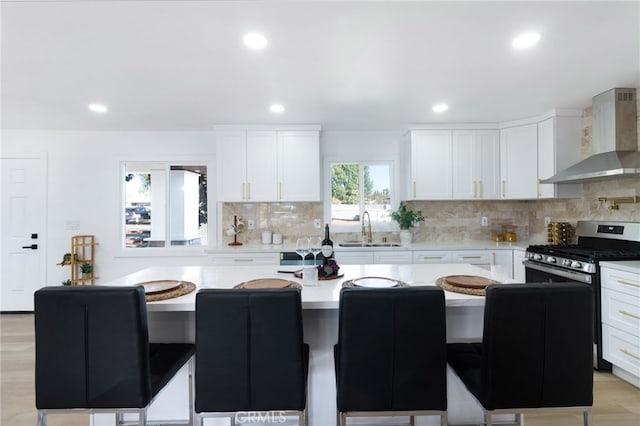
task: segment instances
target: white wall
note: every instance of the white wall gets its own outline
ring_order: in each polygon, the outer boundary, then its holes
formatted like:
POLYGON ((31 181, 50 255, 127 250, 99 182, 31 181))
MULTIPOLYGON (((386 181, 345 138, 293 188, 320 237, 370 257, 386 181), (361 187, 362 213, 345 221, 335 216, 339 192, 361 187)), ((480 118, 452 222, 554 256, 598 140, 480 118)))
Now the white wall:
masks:
MULTIPOLYGON (((125 160, 172 161, 192 161, 206 165, 213 172, 215 164, 215 149, 213 132, 112 132, 3 130, 1 156, 6 157, 45 157, 47 161, 47 229, 41 231, 47 262, 46 285, 57 285, 71 274, 68 268, 56 265, 65 253, 70 251, 70 236, 80 234, 94 234, 99 245, 96 251, 96 273, 102 282, 154 265, 193 265, 206 263, 206 257, 201 256, 161 257, 123 257, 120 245, 122 212, 120 174, 120 162, 125 160), (78 229, 67 229, 70 222, 79 221, 78 229)), ((214 182, 210 182, 209 188, 215 188, 214 182)))

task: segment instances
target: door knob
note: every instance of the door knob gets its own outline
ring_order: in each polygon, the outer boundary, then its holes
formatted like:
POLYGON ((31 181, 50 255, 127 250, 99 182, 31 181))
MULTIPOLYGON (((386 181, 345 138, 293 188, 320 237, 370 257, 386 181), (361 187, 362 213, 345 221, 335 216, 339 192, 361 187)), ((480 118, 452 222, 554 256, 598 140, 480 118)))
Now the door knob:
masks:
POLYGON ((36 250, 38 249, 38 245, 36 244, 32 244, 27 246, 22 246, 23 249, 29 249, 36 250))

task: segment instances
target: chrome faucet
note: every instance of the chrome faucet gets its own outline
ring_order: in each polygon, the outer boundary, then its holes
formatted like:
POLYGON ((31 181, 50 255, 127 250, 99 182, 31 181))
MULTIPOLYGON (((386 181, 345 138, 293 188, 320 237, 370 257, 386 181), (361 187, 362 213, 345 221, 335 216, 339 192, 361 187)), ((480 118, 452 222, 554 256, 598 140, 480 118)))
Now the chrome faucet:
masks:
POLYGON ((362 230, 361 232, 363 236, 367 235, 367 243, 372 243, 372 231, 370 217, 369 212, 365 210, 362 217, 362 230), (365 228, 365 216, 367 217, 368 221, 368 232, 365 228))

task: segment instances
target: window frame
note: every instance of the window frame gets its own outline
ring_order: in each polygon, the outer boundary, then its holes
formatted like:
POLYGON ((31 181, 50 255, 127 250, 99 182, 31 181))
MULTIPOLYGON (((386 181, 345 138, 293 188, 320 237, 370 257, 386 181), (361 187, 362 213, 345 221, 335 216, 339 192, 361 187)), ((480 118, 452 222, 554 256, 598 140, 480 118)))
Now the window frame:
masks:
MULTIPOLYGON (((399 198, 396 184, 395 163, 393 160, 376 160, 358 159, 350 160, 344 159, 332 158, 326 160, 325 169, 325 192, 324 209, 326 221, 330 225, 332 232, 339 233, 360 233, 362 226, 362 217, 363 213, 366 209, 364 202, 364 185, 362 181, 364 173, 364 166, 385 165, 389 166, 389 174, 390 208, 392 209, 397 205, 399 198), (332 189, 331 185, 332 171, 332 166, 340 164, 357 164, 359 167, 359 179, 361 179, 359 188, 360 208, 359 213, 361 220, 348 225, 334 225, 332 222, 332 189)), ((372 232, 393 232, 398 231, 398 227, 392 219, 388 222, 371 222, 372 232)))
MULTIPOLYGON (((215 230, 217 222, 217 210, 215 206, 214 192, 215 182, 215 159, 206 157, 197 159, 197 158, 186 157, 177 159, 175 157, 170 159, 129 158, 118 160, 118 178, 120 183, 119 188, 120 193, 118 207, 118 229, 117 246, 119 250, 119 257, 144 257, 167 256, 206 256, 205 250, 215 246, 217 236, 215 230), (124 213, 126 206, 126 183, 125 178, 128 164, 161 164, 165 166, 167 175, 170 175, 170 166, 206 166, 207 172, 207 244, 197 245, 171 245, 167 236, 165 247, 126 247, 125 243, 126 235, 126 219, 124 213)), ((167 220, 166 229, 168 236, 170 219, 169 202, 166 202, 165 211, 167 220)), ((166 201, 170 199, 170 187, 166 184, 166 201)))

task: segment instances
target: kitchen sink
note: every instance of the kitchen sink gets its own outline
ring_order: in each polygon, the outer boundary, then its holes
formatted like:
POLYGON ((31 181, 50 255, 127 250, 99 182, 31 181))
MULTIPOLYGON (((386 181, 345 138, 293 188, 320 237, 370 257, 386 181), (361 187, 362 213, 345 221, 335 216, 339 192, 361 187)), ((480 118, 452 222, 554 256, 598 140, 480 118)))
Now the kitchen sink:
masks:
POLYGON ((341 247, 401 247, 401 244, 397 243, 365 243, 358 241, 347 241, 337 244, 341 247))

